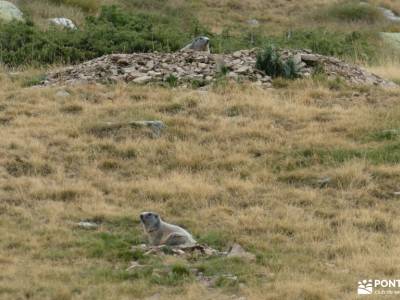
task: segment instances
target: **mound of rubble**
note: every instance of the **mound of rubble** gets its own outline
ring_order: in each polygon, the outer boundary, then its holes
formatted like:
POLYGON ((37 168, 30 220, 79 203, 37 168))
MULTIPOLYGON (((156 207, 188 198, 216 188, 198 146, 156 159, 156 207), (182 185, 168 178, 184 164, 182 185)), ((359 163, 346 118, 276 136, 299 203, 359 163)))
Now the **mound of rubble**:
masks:
MULTIPOLYGON (((167 82, 177 85, 184 85, 195 82, 205 85, 217 80, 223 74, 229 78, 253 82, 258 85, 266 87, 271 86, 271 78, 255 67, 256 63, 257 49, 237 51, 231 54, 210 54, 205 52, 187 51, 172 53, 150 53, 116 54, 107 55, 73 66, 58 70, 49 74, 43 84, 47 85, 60 84, 70 84, 92 82, 130 82, 141 84, 152 82, 167 82)), ((299 77, 309 77, 315 72, 322 72, 330 78, 338 77, 351 84, 374 85, 384 87, 394 87, 396 84, 336 58, 315 54, 308 50, 280 50, 283 61, 291 58, 296 62, 299 77)))

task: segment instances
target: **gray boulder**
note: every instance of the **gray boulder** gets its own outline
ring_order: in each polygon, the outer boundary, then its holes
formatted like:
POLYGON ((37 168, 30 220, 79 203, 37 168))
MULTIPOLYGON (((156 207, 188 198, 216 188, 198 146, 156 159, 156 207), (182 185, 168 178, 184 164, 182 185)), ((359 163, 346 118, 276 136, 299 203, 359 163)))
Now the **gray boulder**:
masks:
POLYGON ((23 14, 13 3, 6 1, 0 1, 0 21, 5 22, 9 22, 13 20, 22 21, 24 21, 23 14))

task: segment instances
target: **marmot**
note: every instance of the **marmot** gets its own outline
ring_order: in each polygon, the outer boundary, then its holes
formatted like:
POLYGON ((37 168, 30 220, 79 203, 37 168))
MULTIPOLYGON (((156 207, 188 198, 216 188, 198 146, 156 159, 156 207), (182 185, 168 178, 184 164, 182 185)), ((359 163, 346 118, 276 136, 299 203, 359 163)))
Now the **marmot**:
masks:
POLYGON ((144 212, 140 214, 140 220, 144 227, 145 233, 148 235, 150 244, 154 246, 164 245, 171 246, 192 246, 196 244, 196 242, 190 233, 178 226, 167 223, 161 220, 160 216, 158 214, 151 212, 144 212))
POLYGON ((208 53, 210 53, 209 42, 209 38, 204 36, 198 36, 200 37, 196 37, 191 43, 187 45, 183 48, 180 50, 182 51, 190 49, 196 51, 204 51, 208 53))

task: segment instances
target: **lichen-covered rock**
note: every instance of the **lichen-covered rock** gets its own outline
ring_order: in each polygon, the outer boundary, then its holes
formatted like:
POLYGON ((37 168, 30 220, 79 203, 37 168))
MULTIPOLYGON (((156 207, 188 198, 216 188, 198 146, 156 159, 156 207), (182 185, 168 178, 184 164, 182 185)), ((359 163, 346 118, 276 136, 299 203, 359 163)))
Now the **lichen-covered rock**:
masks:
POLYGON ((9 22, 13 20, 22 21, 24 21, 23 14, 19 9, 19 8, 12 3, 7 1, 0 1, 0 21, 5 22, 9 22))

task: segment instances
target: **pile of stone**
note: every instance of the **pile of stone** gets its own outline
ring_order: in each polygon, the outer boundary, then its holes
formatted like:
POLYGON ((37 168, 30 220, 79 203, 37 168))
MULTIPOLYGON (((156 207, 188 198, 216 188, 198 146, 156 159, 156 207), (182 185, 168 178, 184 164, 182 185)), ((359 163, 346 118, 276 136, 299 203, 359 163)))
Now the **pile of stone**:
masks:
POLYGON ((311 50, 304 49, 302 50, 281 50, 281 55, 284 60, 291 58, 293 59, 297 66, 300 77, 308 77, 317 72, 321 72, 331 79, 339 78, 351 85, 373 85, 383 87, 397 87, 397 85, 393 82, 382 78, 365 70, 358 66, 344 62, 344 61, 334 57, 312 53, 311 50))
POLYGON ((174 53, 150 53, 116 54, 108 55, 74 66, 65 68, 54 72, 48 75, 45 84, 71 84, 85 82, 116 82, 121 81, 142 84, 153 82, 170 82, 182 85, 195 81, 205 84, 211 83, 225 73, 228 77, 235 78, 242 77, 257 82, 261 85, 270 85, 271 78, 255 68, 256 56, 255 51, 245 50, 226 55, 215 55, 204 52, 188 50, 174 53))
MULTIPOLYGON (((180 85, 185 85, 194 81, 200 82, 205 85, 213 82, 224 76, 237 80, 250 81, 260 86, 267 87, 271 86, 271 78, 256 68, 257 49, 237 51, 231 54, 210 54, 206 52, 194 51, 190 50, 173 53, 150 53, 116 54, 107 55, 73 66, 58 70, 49 74, 43 84, 47 85, 60 84, 69 84, 95 82, 131 82, 139 84, 144 84, 152 82, 168 82, 180 85)), ((344 62, 336 58, 315 54, 308 50, 280 50, 283 61, 292 58, 297 66, 299 77, 309 77, 316 71, 322 71, 329 77, 338 77, 350 84, 356 84, 375 85, 385 87, 396 86, 393 82, 387 81, 356 66, 344 62)))

